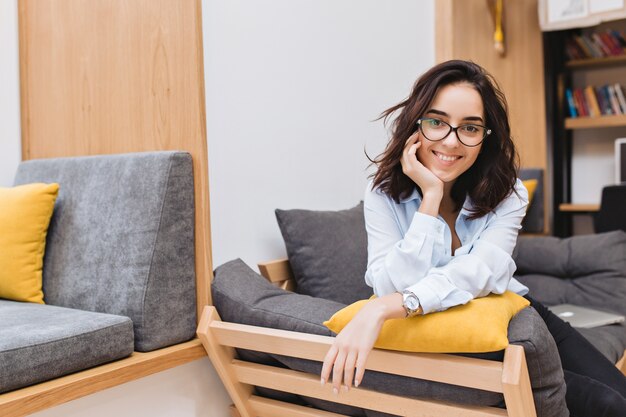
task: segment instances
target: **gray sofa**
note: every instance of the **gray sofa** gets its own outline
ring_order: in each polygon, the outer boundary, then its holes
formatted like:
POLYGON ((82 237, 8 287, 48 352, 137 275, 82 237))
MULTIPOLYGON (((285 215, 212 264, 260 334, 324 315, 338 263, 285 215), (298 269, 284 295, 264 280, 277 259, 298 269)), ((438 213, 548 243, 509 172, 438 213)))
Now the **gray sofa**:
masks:
MULTIPOLYGON (((212 285, 213 302, 223 321, 329 336, 334 334, 321 324, 345 305, 339 302, 286 291, 275 287, 240 260, 233 260, 217 268, 212 285)), ((524 347, 530 375, 535 405, 538 417, 567 417, 568 413, 565 404, 565 386, 556 347, 540 317, 532 308, 521 310, 510 323, 508 334, 510 342, 524 347)), ((502 394, 371 371, 367 371, 360 387, 391 394, 472 405, 503 406, 502 394)), ((311 405, 319 409, 351 416, 378 417, 389 415, 376 411, 347 406, 314 398, 285 393, 257 387, 257 395, 304 405, 311 405)), ((243 360, 287 368, 319 375, 321 368, 320 363, 299 358, 238 349, 238 356, 243 360)), ((481 354, 467 354, 466 356, 502 361, 504 351, 481 354)))
POLYGON ((15 180, 16 185, 37 182, 59 182, 60 188, 47 236, 43 273, 44 305, 0 300, 0 393, 16 389, 128 356, 134 351, 150 351, 194 338, 196 323, 196 302, 194 246, 194 199, 191 155, 183 152, 150 152, 144 153, 26 161, 20 164, 15 180))
MULTIPOLYGON (((347 304, 371 296, 371 289, 364 282, 367 248, 362 205, 350 209, 337 211, 277 210, 276 215, 286 246, 290 264, 297 285, 295 293, 276 288, 238 259, 217 267, 212 285, 213 302, 223 321, 324 335, 333 335, 322 323, 347 304)), ((547 237, 520 237, 514 256, 518 265, 517 278, 530 287, 533 297, 549 305, 564 302, 594 306, 626 314, 626 233, 618 231, 608 233, 562 239, 547 237)), ((525 352, 538 417, 568 416, 565 401, 565 385, 556 346, 541 318, 534 309, 528 308, 520 312, 510 323, 508 337, 511 344, 523 345, 525 352)), ((471 404, 495 406, 502 405, 502 395, 494 393, 367 371, 362 386, 384 392, 406 396, 471 404)), ((621 357, 626 347, 626 326, 612 325, 581 332, 614 363, 621 357)), ((379 412, 334 404, 316 399, 257 388, 257 394, 353 416, 379 417, 379 412)), ((320 372, 321 364, 303 359, 242 350, 237 353, 244 360, 279 366, 316 374, 320 372)), ((468 356, 502 361, 502 351, 468 356)), ((535 231, 543 229, 543 216, 541 211, 535 222, 526 224, 535 231)))

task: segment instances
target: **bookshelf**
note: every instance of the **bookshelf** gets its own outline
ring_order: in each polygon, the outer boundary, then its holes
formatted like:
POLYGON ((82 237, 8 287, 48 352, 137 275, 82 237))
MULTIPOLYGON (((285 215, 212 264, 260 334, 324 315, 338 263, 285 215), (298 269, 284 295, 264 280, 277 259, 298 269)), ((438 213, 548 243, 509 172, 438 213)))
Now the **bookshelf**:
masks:
POLYGON ((559 209, 561 212, 580 213, 586 213, 597 212, 599 209, 599 204, 578 204, 564 203, 559 205, 559 209))
MULTIPOLYGON (((565 118, 565 129, 585 129, 592 128, 615 127, 622 127, 626 126, 626 115, 610 115, 612 116, 591 117, 587 117, 565 118)), ((626 67, 626 60, 624 64, 626 67)))
POLYGON ((626 65, 626 55, 622 56, 614 56, 599 58, 595 58, 572 60, 565 62, 565 67, 569 69, 582 69, 598 67, 606 67, 614 65, 626 65))
MULTIPOLYGON (((547 121, 548 163, 552 180, 552 227, 554 235, 563 237, 569 236, 573 233, 574 216, 583 215, 592 215, 599 210, 599 201, 587 201, 583 204, 573 202, 573 192, 574 185, 579 194, 578 200, 594 200, 594 198, 581 198, 580 185, 573 178, 601 176, 606 174, 607 164, 601 164, 589 170, 588 176, 586 170, 575 172, 573 160, 574 146, 578 146, 577 155, 580 155, 581 142, 595 142, 590 144, 582 144, 582 149, 589 147, 599 148, 608 142, 610 137, 626 137, 626 114, 620 114, 585 116, 571 117, 566 94, 567 89, 584 89, 588 86, 596 87, 606 84, 616 83, 626 86, 626 54, 582 59, 568 59, 566 52, 568 44, 574 35, 583 35, 614 28, 624 31, 626 20, 603 23, 599 25, 583 29, 578 28, 543 33, 547 121)), ((598 190, 583 189, 587 197, 596 192, 600 195, 602 181, 596 181, 598 190)))

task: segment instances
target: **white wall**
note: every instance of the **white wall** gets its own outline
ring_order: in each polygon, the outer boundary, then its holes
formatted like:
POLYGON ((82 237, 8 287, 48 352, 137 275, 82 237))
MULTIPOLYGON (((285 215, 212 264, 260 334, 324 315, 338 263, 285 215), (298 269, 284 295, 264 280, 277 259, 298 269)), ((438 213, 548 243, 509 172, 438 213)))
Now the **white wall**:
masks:
MULTIPOLYGON (((434 1, 397 0, 390 2, 371 0, 267 0, 262 2, 235 0, 203 0, 204 48, 213 253, 215 266, 235 257, 241 257, 251 263, 284 255, 284 248, 273 214, 275 208, 337 209, 350 207, 361 199, 366 182, 364 145, 373 157, 381 150, 387 138, 381 122, 370 122, 383 110, 404 98, 417 75, 434 63, 434 1)), ((194 362, 37 413, 37 417, 120 416, 138 416, 227 417, 228 397, 208 360, 204 358, 194 362)), ((1 125, 4 131, 0 141, 0 185, 10 185, 19 156, 19 112, 16 1, 0 1, 0 41, 1 125), (6 126, 13 126, 13 133, 7 134, 6 126)))
POLYGON ((384 110, 405 98, 417 76, 434 63, 434 2, 405 0, 389 2, 370 0, 279 0, 258 2, 241 0, 203 2, 207 125, 210 180, 212 237, 214 266, 239 257, 253 267, 257 262, 285 256, 285 250, 274 215, 275 208, 339 209, 352 207, 361 200, 365 189, 367 160, 363 152, 365 145, 371 157, 381 152, 388 137, 380 122, 371 122, 384 110))
POLYGON ((17 7, 17 0, 11 1, 0 1, 0 127, 0 187, 12 185, 16 168, 21 158, 20 125, 19 90, 18 30, 17 7))

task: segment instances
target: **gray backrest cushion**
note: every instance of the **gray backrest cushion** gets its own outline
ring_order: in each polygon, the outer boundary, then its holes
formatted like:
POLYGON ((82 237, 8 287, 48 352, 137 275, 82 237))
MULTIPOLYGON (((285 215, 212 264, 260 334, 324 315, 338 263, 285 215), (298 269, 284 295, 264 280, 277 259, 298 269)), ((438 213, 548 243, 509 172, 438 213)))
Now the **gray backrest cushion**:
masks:
POLYGON ((619 230, 600 234, 580 235, 567 238, 547 237, 520 237, 513 255, 517 268, 517 274, 539 273, 556 277, 573 278, 594 274, 600 274, 618 276, 626 276, 626 232, 619 230))
POLYGON ((19 165, 15 185, 36 182, 59 182, 60 189, 48 233, 44 262, 43 281, 45 302, 54 305, 126 316, 133 320, 136 350, 147 351, 187 340, 194 336, 196 323, 194 236, 194 205, 192 157, 186 152, 149 152, 144 153, 25 161, 19 165))
POLYGON ((532 297, 547 305, 553 305, 567 303, 593 307, 598 309, 626 314, 626 237, 626 232, 614 231, 605 233, 588 235, 579 235, 563 239, 554 237, 520 237, 513 256, 517 264, 516 278, 529 287, 532 297))
POLYGON ((543 170, 538 168, 525 168, 520 170, 519 174, 519 178, 523 180, 533 179, 537 179, 537 186, 534 192, 532 203, 528 208, 522 224, 522 233, 542 233, 544 230, 544 185, 543 170))
POLYGON ((273 285, 255 272, 241 260, 237 259, 226 263, 216 269, 212 285, 212 296, 213 302, 222 320, 226 321, 313 334, 325 335, 329 336, 334 334, 322 323, 346 305, 337 302, 286 291, 273 285))
MULTIPOLYGON (((290 292, 275 287, 240 260, 234 260, 217 268, 212 285, 213 302, 222 320, 252 325, 323 335, 334 335, 322 323, 346 305, 340 303, 290 292)), ((556 346, 543 321, 532 308, 522 310, 509 324, 509 342, 524 346, 533 389, 533 393, 539 416, 568 416, 564 400, 565 388, 561 366, 556 346)), ((368 371, 363 382, 363 387, 397 394, 471 404, 496 405, 503 400, 501 395, 489 392, 415 379, 368 371)), ((279 355, 271 355, 239 350, 242 359, 283 366, 302 371, 318 374, 321 370, 321 363, 279 355)), ((331 403, 304 398, 317 407, 336 412, 349 413, 342 407, 336 407, 331 403)), ((490 354, 464 355, 492 359, 502 359, 502 351, 490 354)), ((349 415, 363 415, 362 410, 353 409, 349 415)))
POLYGON ((369 298, 373 293, 371 287, 367 286, 364 279, 367 265, 367 238, 363 210, 363 202, 350 209, 337 211, 289 210, 276 209, 276 215, 281 232, 283 236, 290 264, 293 271, 298 293, 349 304, 360 299, 369 298))

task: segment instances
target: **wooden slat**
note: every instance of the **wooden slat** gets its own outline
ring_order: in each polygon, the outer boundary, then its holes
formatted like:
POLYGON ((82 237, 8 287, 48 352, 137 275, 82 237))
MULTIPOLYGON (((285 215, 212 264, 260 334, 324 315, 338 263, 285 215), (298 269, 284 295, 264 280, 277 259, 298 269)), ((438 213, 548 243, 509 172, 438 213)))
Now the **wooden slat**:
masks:
POLYGON ((593 128, 616 127, 621 127, 626 126, 626 115, 609 115, 611 116, 590 117, 565 118, 565 125, 566 129, 582 129, 593 128))
POLYGON ((290 280, 293 280, 293 273, 290 266, 288 259, 280 259, 277 260, 261 263, 258 264, 259 270, 262 276, 263 276, 268 280, 273 283, 290 280))
POLYGON ((519 346, 510 345, 505 349, 504 365, 502 378, 505 400, 509 417, 536 417, 536 412, 524 351, 523 347, 519 346))
POLYGON ((616 366, 625 376, 626 374, 626 351, 625 349, 624 353, 621 358, 616 364, 616 366))
POLYGON ((296 291, 296 287, 295 280, 284 280, 286 281, 281 281, 273 284, 287 291, 294 292, 296 291))
POLYGON ((159 372, 197 359, 207 355, 198 338, 188 342, 146 353, 138 352, 133 353, 130 357, 49 381, 0 395, 0 416, 7 417, 20 417, 64 403, 93 393, 159 372))
POLYGON ((218 342, 212 330, 212 324, 220 319, 215 307, 210 306, 206 306, 203 311, 198 327, 197 334, 201 341, 205 349, 223 384, 236 406, 236 411, 243 417, 255 417, 252 409, 248 401, 253 391, 252 385, 242 384, 235 376, 232 363, 235 356, 235 352, 233 348, 218 342))
POLYGON ((197 312, 199 317, 203 306, 211 303, 209 288, 212 277, 208 166, 205 109, 201 14, 201 0, 19 0, 19 27, 22 159, 63 157, 162 150, 184 150, 192 154, 194 175, 197 312))
MULTIPOLYGON (((367 369, 480 389, 495 392, 503 392, 501 376, 502 362, 477 359, 445 354, 422 354, 391 351, 376 349, 370 353, 367 362, 367 369)), ((321 362, 335 339, 331 337, 237 324, 218 321, 212 321, 211 329, 218 342, 223 345, 271 353, 297 357, 321 362)))
POLYGON ((599 211, 600 205, 598 204, 582 204, 564 203, 559 205, 559 210, 563 212, 579 212, 584 213, 591 212, 595 212, 599 211))
POLYGON ((234 360, 233 367, 239 381, 246 383, 291 393, 313 397, 328 401, 384 412, 406 416, 461 416, 468 417, 507 416, 506 410, 491 407, 462 405, 433 401, 426 401, 378 392, 362 388, 353 388, 348 391, 343 391, 338 395, 334 395, 329 384, 322 387, 317 376, 301 372, 253 363, 234 360))
POLYGON ((229 408, 230 417, 241 417, 241 415, 233 404, 229 408))
POLYGON ((618 56, 612 56, 608 57, 596 58, 573 60, 566 62, 565 64, 566 68, 575 69, 604 68, 616 65, 624 65, 626 62, 626 55, 622 55, 618 56))
POLYGON ((345 415, 312 408, 289 403, 256 396, 253 395, 250 399, 250 403, 254 409, 257 416, 260 417, 345 417, 345 415))
POLYGON ((455 0, 436 0, 435 4, 435 58, 436 62, 442 62, 447 60, 454 59, 455 55, 454 48, 454 29, 449 26, 454 20, 454 12, 455 0))

